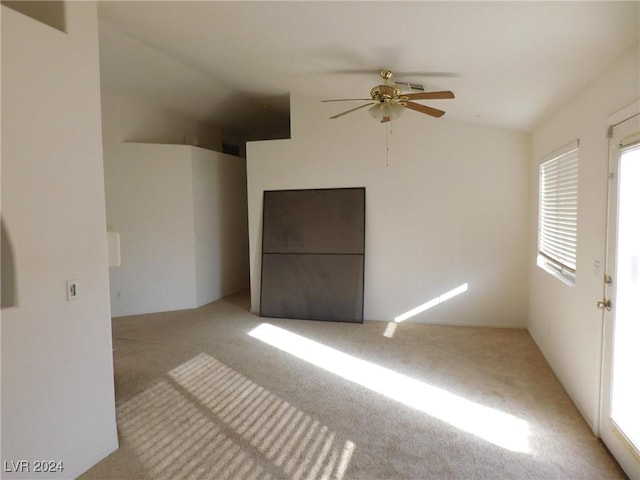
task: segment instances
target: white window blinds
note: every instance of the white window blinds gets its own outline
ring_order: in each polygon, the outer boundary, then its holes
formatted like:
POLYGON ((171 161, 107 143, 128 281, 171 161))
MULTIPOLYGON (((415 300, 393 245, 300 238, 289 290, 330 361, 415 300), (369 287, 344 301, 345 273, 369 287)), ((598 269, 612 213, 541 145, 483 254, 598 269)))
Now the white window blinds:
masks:
POLYGON ((578 141, 575 141, 551 155, 551 158, 540 165, 540 177, 539 233, 538 242, 538 264, 544 268, 550 269, 572 283, 575 281, 577 240, 578 186, 578 141))

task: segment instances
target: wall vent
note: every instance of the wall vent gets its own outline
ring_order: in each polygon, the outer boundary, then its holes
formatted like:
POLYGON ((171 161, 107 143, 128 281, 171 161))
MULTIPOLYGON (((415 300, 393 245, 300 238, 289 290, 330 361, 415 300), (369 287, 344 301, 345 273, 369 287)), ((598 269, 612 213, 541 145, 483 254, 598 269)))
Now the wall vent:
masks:
POLYGON ((222 149, 223 153, 232 155, 236 156, 240 156, 240 148, 239 146, 226 143, 222 143, 222 149))

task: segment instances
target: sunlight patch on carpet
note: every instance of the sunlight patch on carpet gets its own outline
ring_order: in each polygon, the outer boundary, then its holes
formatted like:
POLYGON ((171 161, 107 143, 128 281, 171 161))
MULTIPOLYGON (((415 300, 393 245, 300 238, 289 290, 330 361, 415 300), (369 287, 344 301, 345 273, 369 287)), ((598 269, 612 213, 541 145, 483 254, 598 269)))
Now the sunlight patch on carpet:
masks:
POLYGON ((205 353, 201 353, 168 373, 166 378, 117 407, 118 427, 126 442, 132 446, 142 463, 155 479, 229 479, 266 480, 284 478, 295 480, 344 479, 355 448, 354 443, 341 437, 337 432, 205 353))
POLYGON ((394 335, 398 324, 397 323, 389 322, 386 327, 384 332, 383 335, 384 336, 388 338, 393 338, 394 335))
POLYGON ((528 422, 506 413, 466 399, 442 389, 411 378, 370 362, 363 360, 286 330, 267 323, 263 323, 249 332, 250 336, 297 357, 327 371, 429 415, 510 451, 529 453, 529 426, 528 422))

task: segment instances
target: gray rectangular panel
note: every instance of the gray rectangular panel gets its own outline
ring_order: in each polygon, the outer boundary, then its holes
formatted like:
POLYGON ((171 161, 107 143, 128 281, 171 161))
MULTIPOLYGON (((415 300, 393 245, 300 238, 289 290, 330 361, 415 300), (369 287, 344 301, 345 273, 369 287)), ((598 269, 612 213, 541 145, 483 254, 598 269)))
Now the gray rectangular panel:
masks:
POLYGON ((365 188, 346 188, 342 189, 323 189, 268 191, 264 192, 263 214, 263 241, 261 295, 260 312, 261 316, 351 322, 363 322, 365 197, 365 188))
POLYGON ((363 314, 363 289, 364 255, 265 254, 263 258, 262 269, 262 283, 260 316, 272 317, 323 320, 349 322, 362 322, 363 314))
POLYGON ((331 253, 364 254, 364 222, 365 188, 345 188, 343 189, 325 189, 268 191, 264 192, 263 219, 263 253, 331 253))

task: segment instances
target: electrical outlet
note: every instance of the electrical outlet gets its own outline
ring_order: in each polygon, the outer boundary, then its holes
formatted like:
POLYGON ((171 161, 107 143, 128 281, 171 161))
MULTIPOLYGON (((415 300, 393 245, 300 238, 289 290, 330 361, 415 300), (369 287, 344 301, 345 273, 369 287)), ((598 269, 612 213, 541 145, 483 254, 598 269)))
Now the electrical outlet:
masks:
POLYGON ((78 295, 77 282, 76 280, 69 280, 66 282, 67 300, 68 301, 76 300, 78 295))

